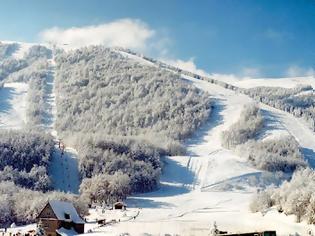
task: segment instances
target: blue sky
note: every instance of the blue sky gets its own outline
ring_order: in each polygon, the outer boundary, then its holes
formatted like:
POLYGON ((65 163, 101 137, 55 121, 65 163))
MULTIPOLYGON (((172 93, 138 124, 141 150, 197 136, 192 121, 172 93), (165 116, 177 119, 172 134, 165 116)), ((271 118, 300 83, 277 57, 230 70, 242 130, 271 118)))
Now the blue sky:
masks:
MULTIPOLYGON (((88 0, 64 1, 32 0, 26 1, 9 0, 1 2, 0 15, 0 39, 33 42, 44 40, 40 33, 57 26, 58 32, 49 38, 64 37, 63 30, 73 27, 83 27, 105 25, 106 31, 96 31, 117 35, 108 41, 105 35, 104 42, 120 41, 119 37, 128 37, 128 30, 125 22, 117 25, 125 24, 120 30, 127 34, 123 35, 112 29, 118 24, 110 25, 110 31, 108 31, 109 24, 124 19, 128 19, 137 25, 132 36, 138 35, 138 29, 142 38, 138 41, 147 45, 143 48, 133 44, 136 39, 125 44, 140 50, 152 56, 193 61, 200 68, 210 73, 233 74, 240 76, 247 76, 259 77, 266 76, 275 77, 314 74, 315 56, 315 1, 299 0, 294 1, 288 0, 238 0, 197 1, 163 0, 156 1, 140 0, 105 0, 88 0)), ((99 34, 94 34, 94 39, 99 34)), ((70 41, 75 39, 69 37, 70 41)), ((85 42, 91 40, 86 38, 85 42)))

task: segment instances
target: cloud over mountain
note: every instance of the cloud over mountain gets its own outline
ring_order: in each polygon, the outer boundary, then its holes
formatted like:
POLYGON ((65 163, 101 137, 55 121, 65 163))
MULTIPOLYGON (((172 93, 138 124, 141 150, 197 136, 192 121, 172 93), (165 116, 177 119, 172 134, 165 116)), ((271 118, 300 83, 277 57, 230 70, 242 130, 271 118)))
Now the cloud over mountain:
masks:
POLYGON ((153 44, 149 41, 153 39, 156 34, 156 31, 150 28, 147 24, 140 20, 128 18, 125 18, 102 24, 79 27, 64 28, 56 27, 50 28, 40 32, 39 36, 41 41, 45 42, 49 42, 67 47, 72 49, 90 45, 99 45, 101 44, 110 47, 119 46, 134 49, 141 51, 147 51, 149 47, 153 44))

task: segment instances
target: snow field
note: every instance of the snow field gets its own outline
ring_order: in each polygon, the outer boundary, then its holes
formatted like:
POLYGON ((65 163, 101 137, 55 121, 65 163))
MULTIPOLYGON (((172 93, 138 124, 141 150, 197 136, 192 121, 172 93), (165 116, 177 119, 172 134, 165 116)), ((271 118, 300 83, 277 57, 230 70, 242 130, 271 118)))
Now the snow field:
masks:
POLYGON ((25 83, 5 83, 3 88, 0 89, 0 128, 5 129, 20 129, 25 127, 26 123, 27 95, 28 85, 25 83))

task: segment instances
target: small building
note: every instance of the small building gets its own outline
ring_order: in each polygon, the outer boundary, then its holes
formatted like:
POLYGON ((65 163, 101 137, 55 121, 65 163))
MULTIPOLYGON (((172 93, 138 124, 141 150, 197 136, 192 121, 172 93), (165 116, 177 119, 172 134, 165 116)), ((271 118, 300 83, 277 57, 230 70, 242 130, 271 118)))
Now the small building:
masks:
POLYGON ((117 209, 126 210, 127 205, 123 202, 119 201, 121 202, 117 202, 113 204, 113 209, 117 209))
POLYGON ((75 234, 79 234, 84 233, 84 221, 79 215, 72 203, 63 201, 53 200, 49 201, 39 214, 37 217, 38 226, 39 224, 44 230, 46 236, 54 236, 63 235, 61 236, 68 234, 65 232, 74 232, 75 234))
POLYGON ((276 231, 259 231, 261 232, 256 232, 240 233, 226 233, 218 234, 218 236, 276 236, 276 231))

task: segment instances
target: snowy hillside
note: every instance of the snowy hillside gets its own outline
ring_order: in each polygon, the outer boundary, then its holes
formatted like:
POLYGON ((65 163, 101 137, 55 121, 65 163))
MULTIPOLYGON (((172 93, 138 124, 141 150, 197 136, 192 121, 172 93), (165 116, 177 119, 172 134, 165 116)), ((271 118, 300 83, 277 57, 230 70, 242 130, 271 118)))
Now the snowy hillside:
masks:
MULTIPOLYGON (((127 202, 132 207, 140 208, 140 215, 133 221, 119 224, 109 231, 119 232, 142 233, 146 232, 155 234, 164 233, 187 235, 195 233, 199 235, 208 235, 210 226, 215 220, 220 228, 234 232, 241 232, 245 230, 277 230, 278 235, 286 235, 297 232, 304 234, 309 227, 304 224, 298 224, 294 222, 294 217, 280 214, 273 210, 263 216, 259 213, 253 214, 249 212, 249 205, 251 198, 256 191, 251 182, 258 183, 264 174, 262 171, 253 168, 244 162, 242 158, 223 148, 220 142, 220 133, 236 121, 243 105, 252 101, 247 97, 221 88, 203 81, 188 78, 193 84, 208 91, 218 102, 214 109, 215 113, 208 123, 197 132, 193 138, 186 143, 190 156, 168 157, 161 181, 162 186, 158 191, 129 198, 127 202)), ((303 123, 290 115, 267 106, 261 105, 264 110, 277 119, 277 124, 271 128, 269 132, 279 129, 285 135, 289 133, 293 134, 300 143, 301 147, 315 151, 315 136, 303 123), (300 126, 292 126, 292 122, 296 123, 300 126)), ((309 158, 314 159, 315 155, 311 154, 309 158)))
MULTIPOLYGON (((59 140, 58 135, 54 127, 56 114, 55 87, 54 83, 55 71, 55 66, 54 57, 46 56, 40 47, 42 47, 46 50, 50 50, 47 46, 25 43, 7 41, 3 41, 0 45, 4 45, 3 57, 0 61, 3 59, 3 65, 9 65, 13 61, 19 60, 27 64, 21 69, 10 72, 4 82, 4 86, 0 90, 0 95, 1 99, 0 106, 0 128, 8 130, 12 129, 21 130, 26 128, 35 129, 42 129, 53 136, 55 140, 55 151, 52 157, 52 164, 50 168, 50 172, 53 188, 67 192, 77 193, 78 191, 80 180, 77 166, 76 151, 67 146, 60 162, 61 151, 58 145, 59 140), (45 61, 41 58, 44 54, 45 61), (41 50, 35 51, 39 48, 41 50)), ((8 66, 5 66, 4 71, 8 66)))
MULTIPOLYGON (((43 122, 32 127, 52 135, 55 144, 49 169, 54 190, 78 194, 81 180, 80 175, 83 171, 87 179, 105 178, 99 184, 108 183, 115 191, 126 183, 133 184, 138 187, 142 184, 151 187, 151 178, 142 183, 141 178, 148 177, 154 172, 154 181, 161 172, 159 188, 149 192, 133 194, 126 199, 127 211, 123 212, 117 210, 89 209, 90 215, 87 214, 86 235, 118 235, 124 233, 135 235, 151 234, 156 235, 209 235, 209 230, 214 221, 220 229, 232 232, 275 230, 279 236, 298 233, 304 236, 309 228, 315 232, 315 226, 295 222, 295 216, 281 213, 274 207, 262 213, 251 213, 249 205, 257 192, 271 185, 280 185, 285 177, 278 179, 279 174, 256 168, 245 156, 245 152, 227 149, 222 142, 222 133, 227 130, 240 119, 244 106, 256 103, 265 122, 255 138, 256 143, 270 140, 276 142, 284 137, 294 137, 308 166, 315 168, 315 134, 303 118, 298 118, 286 112, 256 101, 242 92, 241 88, 250 88, 267 85, 277 87, 292 88, 299 84, 309 84, 315 87, 314 78, 261 79, 238 81, 224 81, 228 84, 207 80, 178 69, 174 70, 166 65, 120 49, 103 50, 101 55, 96 47, 63 56, 44 58, 45 83, 42 92, 34 96, 44 103, 43 122), (114 219, 118 222, 100 228, 95 221, 102 218, 114 219), (114 182, 110 177, 114 171, 125 178, 128 173, 134 179, 114 182), (163 107, 163 111, 155 116, 158 122, 153 123, 149 114, 152 110, 156 112, 163 107), (67 146, 63 149, 65 142, 75 143, 81 152, 67 146), (87 137, 89 129, 96 133, 101 130, 104 134, 87 137), (108 137, 105 134, 117 136, 122 133, 127 139, 108 137), (83 57, 84 53, 90 56, 91 64, 84 64, 88 60, 83 57), (142 112, 146 115, 137 119, 137 114, 142 112), (94 117, 107 121, 100 124, 94 117), (177 127, 189 127, 185 132, 177 127), (128 98, 135 107, 129 107, 128 98), (80 170, 77 156, 81 157, 80 170), (186 99, 191 93, 195 98, 186 99), (141 103, 147 93, 145 104, 141 103), (172 149, 167 141, 176 147, 172 149), (149 79, 140 81, 148 75, 149 79), (134 168, 138 171, 127 172, 134 168), (127 112, 121 112, 122 106, 127 112), (96 113, 102 109, 103 114, 96 113), (169 102, 172 96, 175 101, 169 102), (184 151, 177 144, 180 143, 184 151), (165 119, 160 121, 162 115, 165 119)), ((23 68, 19 75, 5 74, 4 85, 0 90, 0 129, 22 129, 29 124, 27 112, 30 102, 27 95, 30 90, 28 85, 29 81, 17 82, 8 81, 35 75, 23 68)), ((15 51, 7 51, 6 58, 22 60, 33 45, 27 44, 18 44, 15 51)), ((297 96, 313 96, 311 92, 304 93, 297 96)), ((11 231, 23 230, 23 227, 11 231)), ((0 208, 2 201, 0 194, 0 208)), ((84 193, 90 196, 88 191, 84 193)), ((42 53, 43 49, 37 50, 42 53)))

